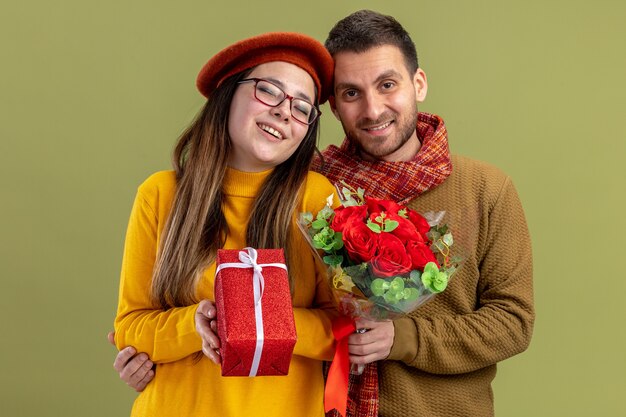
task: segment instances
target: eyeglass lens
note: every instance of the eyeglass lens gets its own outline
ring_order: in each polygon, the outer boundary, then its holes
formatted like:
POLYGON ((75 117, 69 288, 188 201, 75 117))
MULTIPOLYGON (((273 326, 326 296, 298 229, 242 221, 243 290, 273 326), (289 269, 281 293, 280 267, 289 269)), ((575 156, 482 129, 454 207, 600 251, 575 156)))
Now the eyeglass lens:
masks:
MULTIPOLYGON (((283 102, 287 96, 284 91, 272 83, 264 80, 258 80, 256 84, 255 93, 255 97, 260 101, 272 107, 277 106, 283 102)), ((292 98, 290 105, 291 114, 294 119, 306 124, 310 124, 317 118, 317 110, 312 104, 305 100, 297 98, 292 98)))

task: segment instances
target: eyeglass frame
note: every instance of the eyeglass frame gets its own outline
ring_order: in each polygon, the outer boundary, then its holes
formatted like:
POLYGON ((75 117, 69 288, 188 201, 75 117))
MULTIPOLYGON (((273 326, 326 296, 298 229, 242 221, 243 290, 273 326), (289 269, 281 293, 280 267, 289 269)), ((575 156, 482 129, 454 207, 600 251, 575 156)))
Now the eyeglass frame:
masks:
POLYGON ((320 109, 313 103, 309 102, 309 101, 299 97, 295 97, 288 94, 281 87, 277 85, 273 82, 269 80, 261 78, 252 77, 252 78, 243 79, 237 82, 239 84, 250 82, 254 82, 254 98, 261 103, 270 107, 277 107, 281 105, 285 100, 289 99, 290 103, 290 115, 295 121, 304 125, 310 126, 318 120, 322 113, 320 109), (267 82, 275 87, 283 93, 284 97, 280 102, 274 105, 269 104, 257 97, 257 85, 259 81, 267 82), (316 110, 317 113, 314 119, 308 123, 301 121, 294 117, 292 109, 292 105, 294 99, 303 101, 311 104, 312 108, 316 110))

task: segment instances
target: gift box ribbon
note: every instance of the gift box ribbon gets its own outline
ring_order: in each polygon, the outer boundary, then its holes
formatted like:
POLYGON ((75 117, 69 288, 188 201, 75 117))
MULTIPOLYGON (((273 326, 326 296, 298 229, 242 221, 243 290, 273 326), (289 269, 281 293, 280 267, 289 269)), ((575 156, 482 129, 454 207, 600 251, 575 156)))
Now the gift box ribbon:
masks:
POLYGON ((253 286, 255 313, 256 333, 256 345, 252 363, 249 374, 250 378, 256 376, 263 349, 264 339, 263 319, 262 308, 262 299, 264 288, 264 278, 262 274, 263 267, 277 267, 287 270, 286 264, 278 263, 257 264, 257 251, 253 248, 247 247, 239 253, 239 259, 242 263, 223 263, 218 266, 216 270, 216 276, 222 269, 229 268, 253 268, 253 286))

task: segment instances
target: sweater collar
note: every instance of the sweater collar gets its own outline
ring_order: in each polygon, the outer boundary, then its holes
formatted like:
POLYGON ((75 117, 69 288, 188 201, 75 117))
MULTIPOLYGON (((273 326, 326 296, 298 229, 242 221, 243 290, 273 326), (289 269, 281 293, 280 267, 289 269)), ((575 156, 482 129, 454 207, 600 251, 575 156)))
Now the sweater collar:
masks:
POLYGON ((273 169, 260 172, 245 172, 237 170, 233 168, 227 167, 223 183, 223 191, 226 195, 240 197, 256 197, 265 180, 272 173, 273 169))

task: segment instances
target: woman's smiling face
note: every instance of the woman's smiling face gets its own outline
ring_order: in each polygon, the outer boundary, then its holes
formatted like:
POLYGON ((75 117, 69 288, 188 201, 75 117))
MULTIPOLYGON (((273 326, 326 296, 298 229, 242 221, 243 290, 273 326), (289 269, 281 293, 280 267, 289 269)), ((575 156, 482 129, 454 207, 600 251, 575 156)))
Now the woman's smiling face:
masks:
MULTIPOLYGON (((287 98, 278 106, 272 107, 262 103, 255 98, 255 82, 247 82, 239 85, 233 97, 230 107, 228 130, 232 145, 229 162, 229 166, 238 170, 248 172, 256 172, 268 170, 287 160, 296 150, 306 135, 309 126, 295 120, 291 115, 291 101, 287 98)), ((275 61, 259 65, 247 77, 267 80, 278 86, 288 95, 315 103, 315 89, 312 77, 304 70, 296 65, 280 61, 275 61)))

